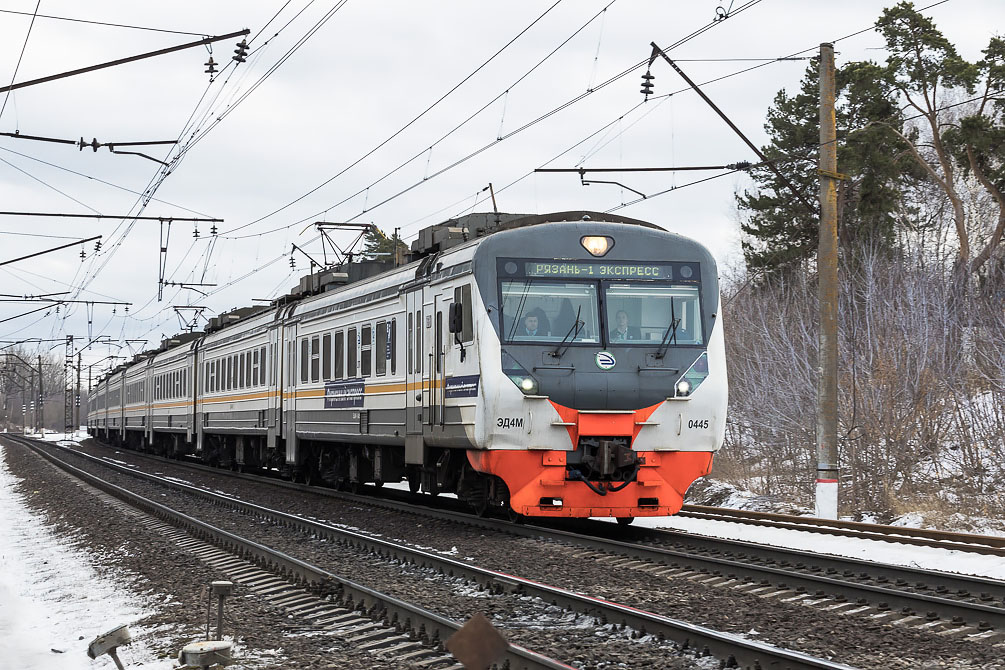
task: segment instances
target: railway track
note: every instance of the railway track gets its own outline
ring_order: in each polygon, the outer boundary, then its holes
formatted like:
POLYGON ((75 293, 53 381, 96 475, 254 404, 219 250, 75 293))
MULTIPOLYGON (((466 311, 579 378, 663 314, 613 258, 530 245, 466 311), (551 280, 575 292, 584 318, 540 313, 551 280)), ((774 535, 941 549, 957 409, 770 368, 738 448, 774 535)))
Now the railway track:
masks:
MULTIPOLYGON (((74 456, 89 458, 92 463, 212 501, 216 505, 229 507, 274 523, 297 529, 314 538, 326 538, 353 551, 363 551, 374 560, 389 560, 436 571, 453 579, 467 580, 489 593, 514 593, 578 613, 594 625, 633 629, 640 636, 650 635, 677 641, 683 648, 698 649, 701 654, 711 654, 721 659, 725 667, 802 668, 846 668, 850 666, 798 652, 783 649, 728 633, 724 633, 632 607, 504 573, 475 566, 470 563, 398 543, 250 503, 173 480, 138 472, 133 468, 74 451, 74 456)), ((557 667, 549 666, 514 665, 509 667, 557 667)), ((50 454, 45 455, 51 460, 60 460, 50 454)), ((33 448, 46 453, 35 444, 33 448)), ((313 581, 317 577, 304 577, 313 581)))
POLYGON ((1005 557, 1005 537, 988 536, 984 535, 895 526, 849 521, 823 519, 785 514, 750 511, 699 505, 684 505, 678 516, 686 518, 726 521, 757 526, 795 530, 853 538, 874 540, 919 546, 924 546, 1005 557))
MULTIPOLYGON (((441 644, 463 626, 425 608, 382 593, 352 580, 207 523, 98 477, 51 454, 38 442, 8 435, 8 439, 29 448, 62 470, 111 497, 111 504, 144 526, 162 533, 209 565, 223 571, 249 594, 265 598, 285 611, 289 617, 297 618, 317 629, 328 631, 384 660, 436 670, 463 670, 441 644)), ((509 645, 499 660, 515 670, 572 670, 571 666, 515 645, 509 645)))

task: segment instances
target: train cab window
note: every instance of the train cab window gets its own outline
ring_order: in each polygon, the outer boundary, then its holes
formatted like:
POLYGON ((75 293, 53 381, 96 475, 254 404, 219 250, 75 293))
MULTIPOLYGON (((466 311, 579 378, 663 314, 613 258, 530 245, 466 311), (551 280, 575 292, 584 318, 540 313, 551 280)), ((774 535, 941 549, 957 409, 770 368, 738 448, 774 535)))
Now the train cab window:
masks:
POLYGON ((347 367, 346 372, 347 378, 354 378, 358 376, 357 357, 358 346, 357 329, 354 327, 347 330, 347 367))
POLYGON ((504 341, 513 342, 539 342, 558 343, 564 340, 569 343, 600 343, 597 282, 544 280, 534 279, 501 280, 500 287, 502 308, 500 317, 504 341))
POLYGON ((375 349, 374 353, 375 359, 375 371, 377 376, 381 376, 385 375, 387 371, 388 347, 388 323, 384 321, 380 321, 376 323, 375 340, 375 349))
POLYGON ((605 287, 605 301, 608 341, 623 346, 639 345, 658 346, 661 342, 669 341, 670 345, 703 345, 699 292, 699 288, 695 286, 643 283, 612 282, 605 287))
POLYGON ((370 377, 372 373, 372 365, 371 363, 373 354, 371 349, 372 337, 372 327, 368 325, 362 327, 361 332, 361 377, 370 377))
POLYGON ((345 367, 344 346, 344 334, 341 330, 335 333, 334 342, 334 360, 335 364, 334 377, 337 381, 344 378, 345 367))
POLYGON ((311 338, 310 355, 310 381, 313 383, 317 383, 320 378, 320 339, 318 335, 311 338))
POLYGON ((390 371, 391 375, 396 375, 396 346, 397 336, 396 319, 392 319, 390 325, 389 345, 390 347, 390 371))
POLYGON ((322 375, 323 381, 328 382, 331 378, 331 333, 325 333, 322 338, 322 343, 321 347, 322 357, 321 365, 322 369, 322 375))
POLYGON ((462 327, 460 335, 460 341, 466 343, 473 340, 473 328, 471 290, 471 284, 465 284, 454 289, 454 302, 462 304, 462 327))
POLYGON ((309 378, 310 358, 310 343, 308 338, 301 338, 300 357, 300 383, 307 383, 309 378))

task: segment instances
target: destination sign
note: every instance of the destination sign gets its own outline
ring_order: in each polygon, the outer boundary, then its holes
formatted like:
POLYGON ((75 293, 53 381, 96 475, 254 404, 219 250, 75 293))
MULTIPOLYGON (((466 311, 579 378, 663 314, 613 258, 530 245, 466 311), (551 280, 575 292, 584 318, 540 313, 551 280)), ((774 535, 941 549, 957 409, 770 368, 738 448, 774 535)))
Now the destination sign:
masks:
POLYGON ((588 263, 532 261, 525 263, 525 276, 532 277, 591 278, 600 279, 629 279, 674 280, 673 265, 660 263, 588 263))

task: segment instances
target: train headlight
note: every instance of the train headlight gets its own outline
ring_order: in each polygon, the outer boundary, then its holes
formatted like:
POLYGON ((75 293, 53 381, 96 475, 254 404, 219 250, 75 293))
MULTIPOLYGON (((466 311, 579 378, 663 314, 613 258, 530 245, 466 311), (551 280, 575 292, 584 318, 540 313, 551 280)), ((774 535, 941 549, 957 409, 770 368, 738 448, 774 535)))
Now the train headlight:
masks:
POLYGON ((689 397, 708 376, 708 356, 707 352, 703 352, 676 383, 674 389, 674 397, 689 397))
POLYGON ((606 236, 584 236, 581 240, 581 245, 592 255, 596 257, 602 257, 614 246, 614 242, 613 238, 606 236))
POLYGON ((539 388, 537 380, 530 376, 525 374, 508 374, 509 379, 526 395, 538 395, 539 388))

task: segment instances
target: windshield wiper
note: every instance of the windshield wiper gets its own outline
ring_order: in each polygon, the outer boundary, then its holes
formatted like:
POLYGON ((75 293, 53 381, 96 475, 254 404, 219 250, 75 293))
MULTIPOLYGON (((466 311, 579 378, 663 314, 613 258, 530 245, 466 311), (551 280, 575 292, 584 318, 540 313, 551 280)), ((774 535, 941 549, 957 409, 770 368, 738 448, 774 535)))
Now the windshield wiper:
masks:
POLYGON ((580 320, 582 305, 581 303, 578 309, 575 322, 574 323, 558 346, 552 354, 553 357, 560 358, 562 357, 569 347, 571 343, 567 344, 570 340, 570 336, 574 340, 578 335, 580 329, 585 323, 580 320), (563 345, 566 347, 563 349, 563 345))
POLYGON ((671 342, 675 342, 677 329, 681 320, 676 318, 673 298, 671 298, 671 319, 660 343, 660 346, 655 356, 656 359, 661 360, 663 359, 671 342))

